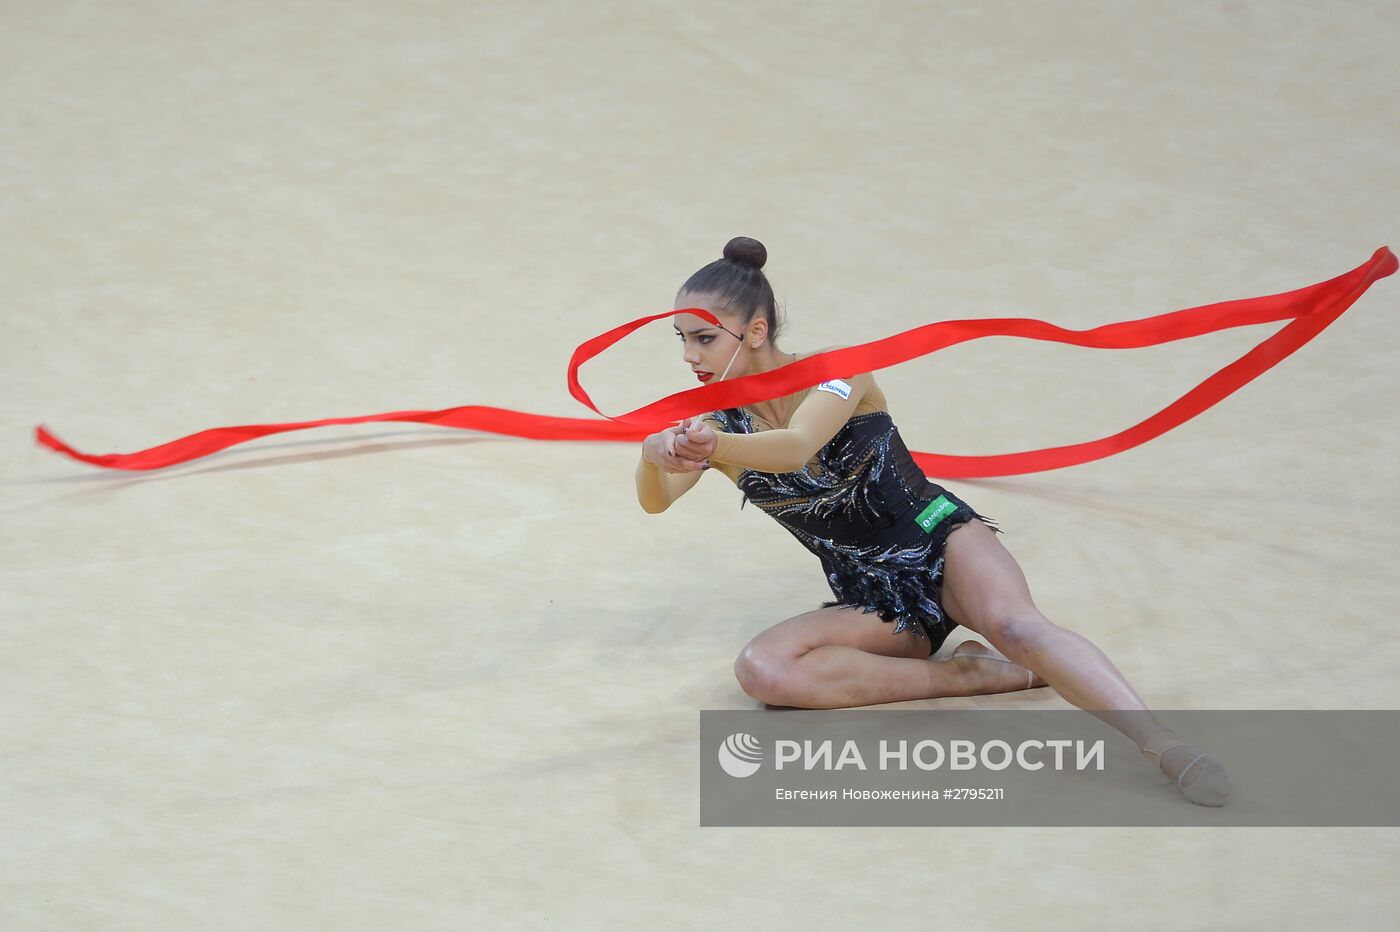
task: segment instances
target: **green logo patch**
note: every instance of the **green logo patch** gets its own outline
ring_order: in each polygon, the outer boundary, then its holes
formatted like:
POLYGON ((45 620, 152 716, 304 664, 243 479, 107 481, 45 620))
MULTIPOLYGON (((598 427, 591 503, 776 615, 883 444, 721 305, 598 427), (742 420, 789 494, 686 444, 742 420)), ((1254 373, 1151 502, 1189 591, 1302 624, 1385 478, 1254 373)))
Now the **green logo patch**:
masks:
POLYGON ((933 528, 943 520, 957 510, 957 506, 947 499, 945 495, 941 495, 920 512, 916 519, 921 528, 927 533, 932 533, 933 528))

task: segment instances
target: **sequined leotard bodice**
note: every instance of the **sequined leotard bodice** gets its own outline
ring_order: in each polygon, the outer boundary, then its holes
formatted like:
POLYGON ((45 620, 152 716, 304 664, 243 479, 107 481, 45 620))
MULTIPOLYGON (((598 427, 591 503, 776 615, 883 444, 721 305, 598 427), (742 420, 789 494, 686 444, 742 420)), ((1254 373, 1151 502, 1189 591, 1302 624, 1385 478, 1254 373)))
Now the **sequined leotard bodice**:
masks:
MULTIPOLYGON (((939 601, 947 536, 953 528, 977 517, 998 533, 996 524, 945 488, 928 480, 914 461, 887 411, 871 411, 850 417, 830 441, 800 471, 770 474, 749 469, 726 470, 745 496, 739 507, 750 501, 774 518, 821 561, 827 581, 836 599, 822 603, 822 607, 847 605, 878 613, 882 620, 896 622, 892 634, 911 628, 930 639, 932 655, 958 623, 947 616, 939 601)), ((755 433, 754 419, 741 407, 708 414, 718 428, 730 433, 755 433)))

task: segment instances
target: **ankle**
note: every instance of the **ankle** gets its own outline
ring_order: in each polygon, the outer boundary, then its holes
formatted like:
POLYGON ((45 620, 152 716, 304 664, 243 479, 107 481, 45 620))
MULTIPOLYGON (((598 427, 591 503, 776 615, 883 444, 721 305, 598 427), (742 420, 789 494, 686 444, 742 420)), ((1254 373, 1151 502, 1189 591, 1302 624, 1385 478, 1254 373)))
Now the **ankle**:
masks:
POLYGON ((1164 727, 1153 734, 1139 746, 1139 750, 1146 756, 1154 760, 1160 759, 1161 755, 1172 748, 1187 743, 1170 729, 1164 727))

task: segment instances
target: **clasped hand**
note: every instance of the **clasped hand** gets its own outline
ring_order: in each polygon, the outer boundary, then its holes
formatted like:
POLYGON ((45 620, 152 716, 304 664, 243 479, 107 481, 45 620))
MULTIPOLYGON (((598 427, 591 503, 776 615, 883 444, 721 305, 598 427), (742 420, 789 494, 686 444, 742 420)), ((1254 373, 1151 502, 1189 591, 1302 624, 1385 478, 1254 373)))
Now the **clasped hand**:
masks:
POLYGON ((708 458, 715 450, 717 439, 714 430, 698 419, 688 419, 680 425, 671 427, 647 438, 645 445, 646 459, 668 473, 695 472, 709 467, 708 458))

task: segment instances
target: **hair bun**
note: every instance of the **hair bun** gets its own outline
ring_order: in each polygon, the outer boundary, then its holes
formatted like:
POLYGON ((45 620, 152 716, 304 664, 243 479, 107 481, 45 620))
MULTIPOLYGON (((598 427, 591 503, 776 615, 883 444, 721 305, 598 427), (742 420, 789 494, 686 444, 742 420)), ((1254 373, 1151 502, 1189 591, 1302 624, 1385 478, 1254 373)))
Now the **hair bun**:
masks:
POLYGON ((767 255, 765 247, 758 240, 741 236, 731 239, 726 245, 723 252, 724 258, 761 270, 766 262, 767 255))

